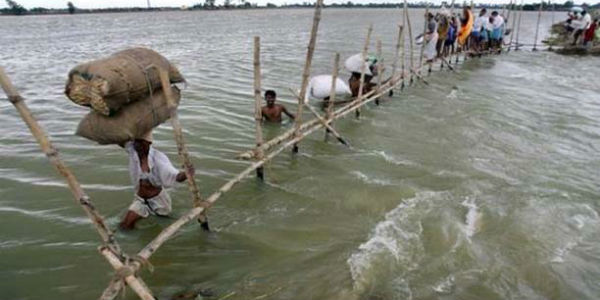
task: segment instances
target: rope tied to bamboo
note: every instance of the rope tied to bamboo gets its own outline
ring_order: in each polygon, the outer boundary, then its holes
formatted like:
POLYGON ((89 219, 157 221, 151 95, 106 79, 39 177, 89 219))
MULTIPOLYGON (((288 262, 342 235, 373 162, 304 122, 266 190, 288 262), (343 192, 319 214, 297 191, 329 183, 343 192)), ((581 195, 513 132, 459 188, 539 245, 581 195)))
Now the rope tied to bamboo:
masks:
POLYGON ((9 94, 8 99, 11 103, 15 104, 19 102, 24 101, 24 98, 22 96, 18 95, 10 95, 9 94))

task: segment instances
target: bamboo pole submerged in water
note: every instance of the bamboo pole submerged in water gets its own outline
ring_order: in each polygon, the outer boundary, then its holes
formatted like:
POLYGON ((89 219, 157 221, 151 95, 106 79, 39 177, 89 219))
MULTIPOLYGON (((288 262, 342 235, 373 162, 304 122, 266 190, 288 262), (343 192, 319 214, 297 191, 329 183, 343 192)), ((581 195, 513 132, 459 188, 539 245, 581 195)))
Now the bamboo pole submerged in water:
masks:
MULTIPOLYGON (((261 79, 260 56, 260 37, 256 36, 254 38, 254 80, 253 91, 255 102, 255 139, 257 152, 256 153, 256 158, 261 160, 264 154, 260 147, 263 143, 262 128, 262 107, 261 102, 262 98, 261 91, 261 79)), ((264 167, 256 168, 256 175, 260 180, 264 180, 264 167)))
MULTIPOLYGON (((376 54, 378 62, 377 63, 377 89, 378 91, 381 87, 383 70, 384 62, 382 55, 382 43, 380 39, 378 38, 376 42, 376 54)), ((379 105, 379 99, 376 99, 375 102, 376 105, 379 105)))
MULTIPOLYGON (((299 134, 302 123, 302 117, 303 109, 307 91, 307 87, 310 74, 311 65, 315 47, 318 29, 321 17, 321 9, 323 4, 323 0, 317 0, 315 5, 315 9, 308 48, 305 62, 304 69, 302 76, 302 80, 300 92, 298 102, 298 106, 297 113, 295 119, 295 134, 299 134)), ((297 145, 294 145, 293 151, 295 152, 299 151, 297 145)))
POLYGON ((510 35, 510 39, 508 47, 508 52, 510 52, 512 46, 513 40, 514 35, 516 30, 515 25, 516 27, 516 21, 518 17, 518 12, 515 8, 517 7, 516 2, 516 0, 515 1, 515 2, 511 7, 511 11, 514 11, 512 18, 512 24, 511 28, 512 28, 510 35))
POLYGON ((537 20, 535 35, 534 40, 534 45, 532 51, 537 51, 537 44, 539 29, 542 12, 543 4, 543 2, 541 2, 539 8, 537 20))
MULTIPOLYGON (((410 70, 414 70, 414 51, 413 46, 414 42, 412 32, 412 28, 409 15, 408 13, 407 2, 408 1, 404 0, 404 16, 405 16, 408 29, 409 39, 410 65, 409 63, 410 69, 410 70)), ((410 79, 410 84, 414 83, 413 77, 411 74, 410 79)))
MULTIPOLYGON (((368 64, 366 62, 370 40, 370 39, 372 32, 373 24, 369 25, 367 35, 363 49, 361 53, 361 58, 362 62, 361 67, 361 74, 360 78, 358 95, 357 96, 356 101, 360 101, 363 94, 365 76, 366 68, 368 64)), ((359 118, 360 114, 360 108, 357 108, 355 112, 356 118, 359 118)))
POLYGON ((333 70, 332 71, 332 81, 329 99, 326 112, 327 119, 331 119, 332 117, 332 113, 333 103, 335 102, 336 96, 336 87, 339 70, 339 67, 340 55, 337 51, 335 54, 333 70))
POLYGON ((519 38, 520 28, 523 11, 523 0, 521 2, 520 8, 518 13, 518 17, 516 33, 516 40, 515 51, 518 51, 519 49, 519 38))
MULTIPOLYGON (((158 69, 162 88, 168 103, 168 105, 171 109, 171 113, 170 118, 179 157, 185 170, 186 180, 193 199, 193 203, 194 207, 203 206, 203 201, 199 189, 194 177, 193 166, 189 153, 184 140, 182 127, 177 114, 177 105, 175 102, 172 94, 170 81, 168 71, 163 69, 158 69)), ((208 218, 204 212, 199 218, 199 222, 204 230, 209 231, 208 218)))
POLYGON ((426 41, 425 36, 427 32, 428 23, 429 5, 430 4, 427 4, 425 12, 425 18, 423 34, 422 35, 423 41, 421 45, 419 60, 419 69, 422 68, 423 64, 423 60, 424 50, 426 45, 426 41))

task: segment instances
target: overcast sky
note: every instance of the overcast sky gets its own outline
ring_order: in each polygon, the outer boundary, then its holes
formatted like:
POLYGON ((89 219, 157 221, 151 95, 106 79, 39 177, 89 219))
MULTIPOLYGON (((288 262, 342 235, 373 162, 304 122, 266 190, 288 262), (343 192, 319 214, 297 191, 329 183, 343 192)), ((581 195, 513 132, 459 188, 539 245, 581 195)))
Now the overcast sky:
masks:
MULTIPOLYGON (((87 8, 127 7, 143 7, 147 6, 147 0, 71 0, 76 7, 87 8)), ((61 8, 66 7, 67 0, 63 1, 59 0, 15 0, 19 3, 29 9, 34 7, 61 8)), ((150 0, 152 6, 164 6, 179 7, 184 5, 189 6, 199 3, 204 3, 204 0, 150 0)), ((249 0, 249 2, 264 5, 268 2, 280 5, 286 3, 300 3, 308 0, 249 0)), ((355 3, 367 3, 371 2, 375 3, 392 2, 402 3, 398 0, 351 0, 355 3)), ((510 0, 484 0, 482 1, 475 1, 476 3, 480 2, 491 3, 508 3, 510 0)), ((325 4, 347 2, 347 0, 326 0, 325 4)), ((0 7, 6 7, 6 1, 0 0, 0 7)), ((525 0, 525 3, 539 2, 539 0, 525 0)), ((579 4, 585 2, 584 0, 575 0, 574 2, 579 4)), ((441 0, 428 0, 434 3, 441 3, 441 0)), ((596 0, 588 0, 587 3, 594 3, 599 2, 596 0)), ((221 4, 224 0, 216 0, 216 4, 221 4)), ((237 0, 233 0, 232 3, 237 3, 237 0)), ((565 2, 563 1, 555 1, 559 3, 565 2)))

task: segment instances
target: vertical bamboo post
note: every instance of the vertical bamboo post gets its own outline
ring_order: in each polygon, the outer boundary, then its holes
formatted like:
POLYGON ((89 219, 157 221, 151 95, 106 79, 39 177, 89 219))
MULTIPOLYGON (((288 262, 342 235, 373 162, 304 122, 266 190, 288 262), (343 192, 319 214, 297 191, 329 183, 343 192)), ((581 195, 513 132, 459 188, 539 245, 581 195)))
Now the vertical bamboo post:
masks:
MULTIPOLYGON (((379 91, 381 87, 382 78, 383 70, 383 66, 382 47, 382 43, 380 39, 378 38, 376 42, 376 54, 378 62, 377 69, 377 91, 379 91)), ((380 104, 379 99, 380 98, 376 98, 375 100, 375 104, 378 105, 380 104)))
MULTIPOLYGON (((405 40, 406 40, 405 36, 401 33, 402 52, 402 65, 401 69, 402 73, 402 79, 401 90, 403 90, 406 84, 405 72, 406 68, 406 62, 407 58, 406 53, 406 44, 405 40)), ((406 9, 407 4, 405 0, 403 5, 402 26, 402 32, 406 26, 406 13, 407 7, 406 9)))
MULTIPOLYGON (((194 177, 192 172, 193 166, 184 139, 181 125, 178 117, 176 104, 173 97, 169 76, 167 70, 159 69, 155 66, 151 66, 157 69, 160 77, 162 89, 164 93, 171 111, 170 118, 179 156, 185 170, 187 180, 189 189, 192 195, 194 208, 195 207, 203 206, 204 204, 194 177)), ((209 231, 208 219, 204 211, 200 216, 198 220, 204 230, 209 231)))
POLYGON ((335 55, 333 68, 332 73, 332 81, 330 93, 329 100, 327 108, 327 116, 326 116, 328 120, 332 118, 332 112, 333 106, 336 96, 336 86, 339 70, 339 66, 340 56, 339 52, 336 52, 335 55))
POLYGON ((521 2, 521 3, 518 15, 517 27, 516 32, 516 40, 515 51, 518 51, 519 49, 519 38, 520 28, 523 11, 523 0, 521 2))
MULTIPOLYGON (((553 25, 554 27, 555 19, 555 3, 552 3, 551 12, 551 29, 553 25)), ((549 50, 553 50, 553 42, 549 43, 549 50)))
POLYGON ((511 28, 512 28, 510 35, 510 39, 508 48, 508 52, 510 52, 512 46, 513 40, 513 38, 515 34, 516 28, 515 29, 516 23, 516 21, 518 17, 518 11, 515 9, 518 7, 515 0, 515 2, 511 7, 515 12, 512 17, 512 24, 511 28))
MULTIPOLYGON (((302 81, 301 88, 298 100, 298 105, 297 114, 295 120, 295 128, 294 135, 297 136, 300 134, 300 128, 302 124, 302 117, 303 109, 307 91, 307 87, 309 79, 311 66, 315 47, 318 29, 319 24, 321 16, 321 9, 323 4, 323 0, 316 0, 315 8, 311 31, 307 53, 303 72, 302 77, 302 81)), ((298 152, 298 147, 296 143, 293 147, 293 152, 296 153, 298 152)))
POLYGON ((428 24, 429 4, 429 2, 426 7, 424 21, 425 19, 424 25, 423 36, 422 34, 423 40, 420 51, 419 64, 419 74, 423 65, 423 60, 424 50, 426 43, 425 37, 427 30, 428 24))
POLYGON ((114 238, 113 232, 107 226, 103 218, 92 203, 90 197, 86 194, 75 176, 61 159, 59 154, 50 141, 43 129, 32 114, 24 100, 12 83, 2 67, 0 67, 0 84, 5 93, 10 101, 16 109, 38 143, 42 151, 47 157, 58 173, 64 177, 73 196, 75 201, 79 204, 91 221, 102 240, 105 245, 109 247, 111 251, 122 257, 122 252, 118 244, 114 238))
POLYGON ((537 51, 537 42, 538 38, 539 28, 542 12, 543 5, 543 1, 540 2, 540 3, 537 20, 536 29, 534 40, 534 45, 532 50, 535 51, 537 51))
MULTIPOLYGON (((326 120, 331 120, 333 116, 332 113, 333 105, 335 101, 336 95, 336 85, 338 76, 339 68, 339 64, 340 56, 339 52, 336 52, 335 55, 333 68, 332 73, 332 80, 329 98, 329 100, 327 104, 326 113, 326 120)), ((330 133, 329 129, 326 128, 325 139, 326 142, 327 140, 329 132, 330 133)))
MULTIPOLYGON (((359 85, 359 89, 358 94, 356 100, 358 102, 362 101, 362 97, 363 93, 364 85, 365 74, 367 65, 366 61, 367 57, 367 53, 370 41, 373 26, 370 24, 368 28, 368 31, 364 46, 361 55, 362 62, 361 69, 361 73, 359 85)), ((356 107, 355 114, 356 118, 360 118, 360 107, 356 107)))
POLYGON ((412 28, 408 11, 407 5, 407 1, 405 0, 404 1, 404 8, 406 20, 408 28, 409 38, 410 63, 411 76, 410 77, 410 83, 411 85, 414 81, 413 72, 414 74, 414 51, 413 47, 414 41, 412 33, 412 28))
MULTIPOLYGON (((398 34, 396 47, 395 51, 394 60, 392 66, 392 73, 391 78, 394 78, 396 74, 398 61, 400 58, 400 53, 401 45, 403 45, 402 39, 403 25, 398 25, 399 29, 398 34)), ((401 59, 403 59, 402 64, 402 75, 404 72, 404 58, 401 59)), ((393 90, 394 89, 390 90, 389 95, 390 97, 393 96, 393 90)), ((402 80, 404 80, 404 76, 402 76, 402 80)))
MULTIPOLYGON (((254 82, 253 89, 254 87, 255 111, 255 131, 256 153, 255 158, 259 160, 263 158, 264 154, 260 146, 261 146, 263 142, 262 129, 262 107, 261 103, 262 99, 261 90, 261 78, 260 55, 260 37, 255 35, 254 40, 254 59, 253 63, 254 69, 254 82)), ((260 180, 264 180, 264 169, 262 166, 256 169, 256 175, 260 180)))

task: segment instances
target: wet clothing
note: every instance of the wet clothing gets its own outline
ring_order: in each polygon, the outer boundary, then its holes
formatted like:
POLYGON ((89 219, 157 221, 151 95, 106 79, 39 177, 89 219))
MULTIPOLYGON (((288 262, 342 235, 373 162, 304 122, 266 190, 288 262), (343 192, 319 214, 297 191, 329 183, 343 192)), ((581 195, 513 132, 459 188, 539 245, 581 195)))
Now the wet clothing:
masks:
POLYGON ((135 193, 133 202, 128 209, 145 218, 150 215, 167 216, 171 211, 171 200, 165 189, 175 185, 177 176, 180 172, 173 166, 166 155, 150 146, 148 157, 148 162, 149 172, 144 172, 141 168, 139 158, 132 141, 125 144, 125 148, 129 156, 129 171, 135 193), (142 198, 138 194, 139 186, 141 180, 149 182, 153 186, 162 189, 158 195, 147 199, 142 198))
POLYGON ((149 215, 162 216, 164 217, 169 215, 172 210, 172 202, 170 197, 164 188, 158 195, 148 199, 145 199, 137 195, 138 194, 134 195, 134 199, 128 210, 135 212, 138 215, 145 218, 149 216, 149 215))
POLYGON ((175 185, 177 176, 179 172, 171 163, 166 155, 150 146, 148 157, 148 165, 150 170, 147 174, 141 170, 140 163, 138 155, 133 146, 133 142, 129 142, 125 144, 125 148, 129 156, 129 170, 132 183, 136 194, 139 188, 139 180, 148 180, 153 186, 158 187, 169 188, 175 185))

